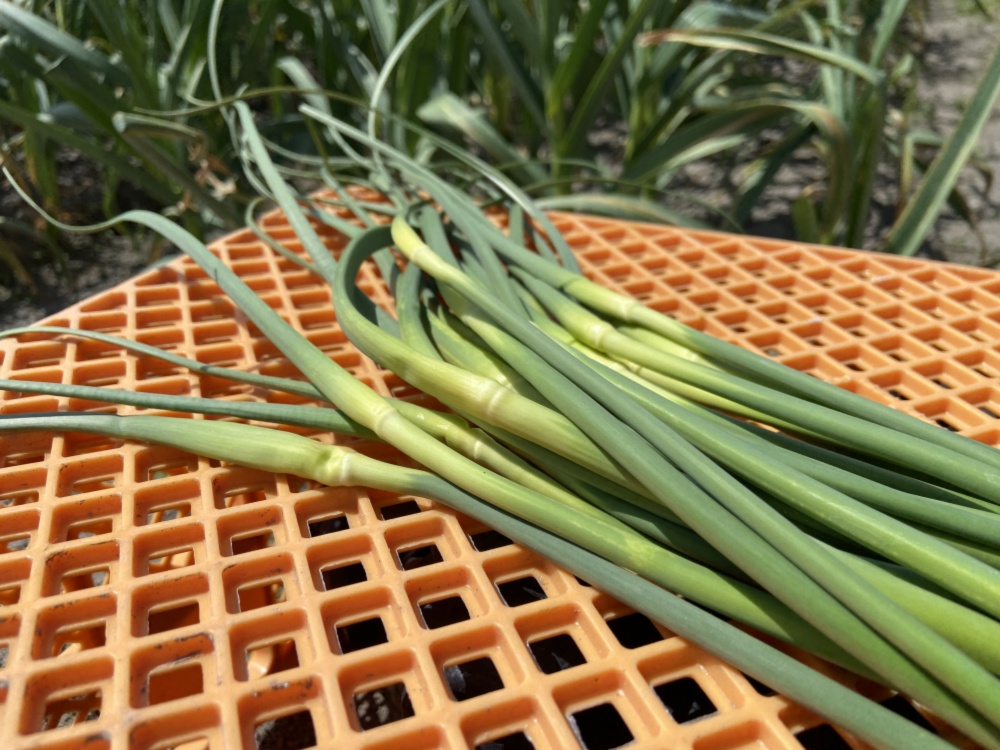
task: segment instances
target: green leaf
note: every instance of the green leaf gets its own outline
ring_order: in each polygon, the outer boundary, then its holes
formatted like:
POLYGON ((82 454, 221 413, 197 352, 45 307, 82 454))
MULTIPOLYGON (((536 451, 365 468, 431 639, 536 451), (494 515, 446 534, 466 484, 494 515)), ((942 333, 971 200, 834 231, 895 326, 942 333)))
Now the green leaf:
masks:
POLYGON ((85 45, 76 38, 60 29, 37 15, 21 8, 7 0, 0 0, 0 27, 5 28, 13 35, 57 58, 67 57, 87 69, 102 75, 113 85, 127 86, 131 83, 126 72, 103 54, 85 45))
POLYGON ((575 30, 568 55, 558 64, 546 93, 546 104, 550 121, 562 121, 565 98, 573 85, 578 83, 586 58, 593 53, 596 39, 601 30, 600 26, 609 0, 596 0, 591 3, 584 17, 575 30))
MULTIPOLYGON (((375 136, 376 124, 377 106, 387 88, 389 79, 405 54, 424 29, 445 6, 448 0, 437 0, 408 25, 407 29, 400 37, 387 56, 370 92, 367 120, 367 128, 370 135, 375 136)), ((405 137, 405 129, 397 122, 393 122, 394 142, 402 142, 405 137)))
POLYGON ((164 175, 188 192, 199 210, 210 212, 215 219, 231 227, 238 227, 242 222, 242 217, 235 205, 218 198, 192 175, 187 163, 169 153, 148 137, 148 133, 158 137, 165 136, 189 142, 193 139, 197 142, 204 136, 201 132, 169 121, 124 113, 117 113, 112 120, 118 133, 135 151, 164 175))
POLYGON ((750 102, 729 107, 721 111, 713 112, 691 119, 669 137, 666 141, 644 151, 627 166, 623 175, 625 179, 640 179, 670 169, 699 157, 718 152, 722 148, 721 139, 737 137, 741 140, 777 122, 788 114, 790 107, 780 104, 750 102))
MULTIPOLYGON (((36 78, 43 86, 35 91, 53 99, 46 89, 56 91, 63 100, 72 101, 95 124, 107 131, 111 131, 110 123, 111 115, 123 105, 108 87, 99 85, 91 71, 74 63, 70 58, 62 57, 53 63, 44 65, 40 58, 13 44, 5 44, 0 49, 0 62, 4 67, 13 66, 20 68, 15 75, 36 78)), ((45 106, 42 100, 31 107, 44 110, 45 106)))
POLYGON ((538 129, 544 132, 548 130, 544 112, 544 98, 538 86, 522 63, 521 57, 504 36, 497 21, 490 12, 484 0, 468 0, 469 10, 482 35, 486 54, 493 58, 514 86, 526 111, 535 122, 538 129))
POLYGON ((991 59, 972 99, 957 126, 937 155, 888 236, 883 249, 887 252, 911 256, 916 252, 952 191, 962 170, 969 159, 1000 95, 1000 45, 991 59))
POLYGON ((889 46, 903 16, 910 4, 909 0, 883 0, 881 14, 876 25, 876 38, 873 44, 869 62, 873 67, 881 67, 889 48, 889 46))
POLYGON ((589 213, 632 221, 641 221, 680 226, 708 229, 708 225, 699 222, 658 203, 633 196, 595 193, 578 193, 571 195, 535 199, 535 203, 545 210, 556 210, 589 213))
POLYGON ((795 151, 806 142, 813 132, 812 124, 806 123, 792 129, 781 141, 770 148, 746 168, 740 181, 740 188, 736 207, 733 211, 734 220, 741 226, 749 219, 753 209, 762 194, 774 179, 778 171, 792 156, 795 151))
POLYGON ((120 54, 129 72, 130 87, 141 106, 153 107, 159 103, 156 85, 155 60, 151 60, 145 42, 143 30, 130 26, 122 7, 102 0, 87 0, 88 9, 98 22, 112 48, 120 54))
POLYGON ((472 108, 467 103, 449 92, 437 96, 424 104, 417 112, 419 118, 434 125, 459 131, 491 156, 496 163, 512 165, 508 170, 523 183, 544 181, 549 176, 536 162, 530 162, 498 133, 483 112, 472 108))
POLYGON ((105 148, 103 144, 95 142, 78 134, 70 129, 7 103, 0 99, 0 117, 16 124, 23 128, 32 130, 66 146, 74 149, 117 172, 133 184, 140 187, 156 200, 165 205, 169 205, 177 200, 177 194, 166 185, 147 171, 134 165, 126 158, 105 148))
POLYGON ((292 57, 281 57, 276 63, 276 67, 290 79, 294 85, 303 90, 302 97, 314 107, 328 114, 332 115, 328 98, 319 92, 322 88, 316 81, 312 74, 300 60, 292 57))
POLYGON ((594 121, 601 107, 605 105, 606 94, 621 69, 626 56, 633 48, 633 43, 639 33, 646 18, 657 6, 656 0, 641 0, 625 22, 620 35, 614 45, 606 54, 573 114, 567 131, 559 136, 555 149, 557 158, 577 156, 587 135, 593 127, 594 121))
POLYGON ((816 207, 812 197, 812 191, 806 190, 793 201, 791 213, 797 237, 800 241, 812 243, 821 243, 821 235, 816 207))
POLYGON ((497 0, 510 28, 511 33, 517 40, 526 56, 534 60, 536 69, 546 71, 545 51, 538 29, 538 24, 527 9, 523 0, 497 0))
POLYGON ((396 26, 396 13, 393 9, 394 3, 390 4, 382 0, 358 0, 368 21, 380 58, 384 60, 395 45, 397 33, 396 26))
POLYGON ((641 42, 645 44, 657 44, 665 42, 679 42, 716 49, 728 49, 763 55, 775 55, 802 59, 817 63, 832 65, 854 74, 872 84, 877 84, 883 75, 880 71, 846 54, 839 54, 819 46, 767 33, 732 29, 713 29, 682 31, 672 30, 652 32, 643 36, 641 42))

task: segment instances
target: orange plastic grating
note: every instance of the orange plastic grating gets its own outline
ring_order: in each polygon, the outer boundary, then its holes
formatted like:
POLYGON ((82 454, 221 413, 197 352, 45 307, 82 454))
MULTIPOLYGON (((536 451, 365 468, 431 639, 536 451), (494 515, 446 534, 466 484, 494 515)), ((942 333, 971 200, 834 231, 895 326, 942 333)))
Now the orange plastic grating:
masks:
MULTIPOLYGON (((77 434, 30 434, 0 437, 0 748, 242 748, 330 746, 358 748, 610 748, 619 746, 708 750, 864 747, 815 716, 508 540, 425 499, 313 486, 298 479, 225 465, 168 449, 77 434)), ((1000 274, 985 270, 744 237, 557 214, 555 220, 591 276, 699 328, 989 444, 999 443, 1000 274)), ((287 376, 293 370, 190 261, 181 259, 71 308, 47 322, 114 333, 216 364, 287 376)), ((132 356, 95 342, 41 334, 0 342, 0 377, 107 386, 239 400, 294 400, 132 356)), ((328 291, 303 270, 271 253, 244 230, 213 245, 226 263, 314 343, 381 393, 420 398, 412 388, 355 352, 336 325, 328 291)), ((91 402, 2 392, 2 413, 111 408, 91 402)), ((274 237, 299 250, 290 228, 275 214, 264 223, 274 237)), ((362 283, 377 297, 383 293, 378 275, 367 269, 362 283)), ((911 705, 897 695, 891 704, 919 719, 911 705)), ((869 685, 855 685, 880 700, 888 696, 869 685)), ((963 741, 931 718, 944 737, 963 741)), ((343 241, 327 232, 332 249, 343 241)))

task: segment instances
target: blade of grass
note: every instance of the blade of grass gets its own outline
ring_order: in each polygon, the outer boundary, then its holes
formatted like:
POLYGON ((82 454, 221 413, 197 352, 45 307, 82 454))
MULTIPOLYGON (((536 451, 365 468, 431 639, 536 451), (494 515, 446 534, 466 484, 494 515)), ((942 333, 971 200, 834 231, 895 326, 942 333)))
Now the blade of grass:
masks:
POLYGON ((639 0, 626 19, 620 36, 605 54, 600 65, 575 109, 565 132, 558 135, 555 147, 555 157, 559 159, 578 156, 581 151, 586 137, 593 127, 595 118, 627 55, 633 49, 633 44, 647 17, 657 6, 656 0, 639 0))
POLYGON ((86 46, 75 37, 61 30, 38 15, 22 8, 7 0, 0 0, 0 26, 5 27, 12 33, 34 45, 56 58, 67 57, 82 67, 103 76, 110 84, 118 86, 128 86, 132 83, 124 69, 117 65, 109 58, 96 50, 86 46))
POLYGON ((916 191, 908 201, 885 241, 883 248, 885 252, 907 255, 915 254, 953 188, 976 144, 1000 94, 1000 45, 991 57, 973 96, 959 122, 920 181, 916 191))
POLYGON ((544 112, 544 98, 538 86, 522 63, 520 57, 506 40, 496 20, 490 12, 484 0, 468 0, 469 11, 482 35, 485 53, 495 60, 496 64, 504 73, 516 89, 521 104, 527 114, 531 117, 539 131, 547 134, 548 128, 544 112))
POLYGON ((832 65, 851 73, 873 85, 881 80, 882 74, 879 70, 848 55, 837 53, 823 47, 768 33, 758 31, 720 28, 719 29, 673 30, 650 32, 642 37, 641 43, 646 45, 667 42, 678 42, 717 49, 730 49, 762 55, 774 55, 795 57, 812 62, 832 65))

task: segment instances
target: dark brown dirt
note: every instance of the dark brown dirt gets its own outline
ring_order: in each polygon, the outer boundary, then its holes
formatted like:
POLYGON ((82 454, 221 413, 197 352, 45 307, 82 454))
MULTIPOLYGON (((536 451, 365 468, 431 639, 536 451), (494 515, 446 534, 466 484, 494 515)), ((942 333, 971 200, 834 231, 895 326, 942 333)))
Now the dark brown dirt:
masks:
MULTIPOLYGON (((31 243, 20 234, 5 232, 0 225, 0 240, 17 253, 29 271, 32 284, 28 285, 14 276, 8 266, 0 262, 0 329, 33 323, 99 291, 115 285, 140 272, 162 254, 164 244, 148 233, 107 231, 94 234, 66 234, 52 231, 13 190, 4 178, 0 178, 0 216, 23 225, 35 227, 39 234, 48 234, 56 244, 57 253, 43 242, 31 243)), ((56 155, 60 195, 60 220, 73 225, 86 225, 104 220, 102 191, 105 183, 94 164, 72 152, 62 150, 56 155)), ((116 211, 150 207, 142 195, 123 184, 115 197, 116 211)))

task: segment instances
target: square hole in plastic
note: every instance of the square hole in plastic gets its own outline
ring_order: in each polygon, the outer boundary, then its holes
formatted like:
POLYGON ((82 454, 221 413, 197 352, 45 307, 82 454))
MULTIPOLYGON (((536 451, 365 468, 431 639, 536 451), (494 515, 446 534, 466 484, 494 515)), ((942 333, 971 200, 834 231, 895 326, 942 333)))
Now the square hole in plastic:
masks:
POLYGON ((305 611, 294 608, 282 608, 258 618, 245 618, 229 627, 230 649, 233 673, 239 681, 254 680, 297 668, 304 662, 311 662, 314 658, 314 652, 307 636, 308 630, 305 611))
POLYGON ((88 460, 63 464, 59 470, 56 492, 58 496, 65 497, 111 489, 115 487, 123 470, 123 459, 121 455, 98 454, 88 460))
POLYGON ((584 750, 612 750, 633 742, 634 736, 616 708, 611 703, 604 703, 574 712, 567 717, 570 725, 584 750))
POLYGON ((213 477, 213 492, 215 508, 221 510, 248 505, 274 497, 276 493, 275 476, 262 471, 231 467, 226 472, 213 477))
POLYGON ((715 706, 698 683, 692 677, 685 677, 658 685, 653 688, 656 695, 675 721, 680 724, 690 722, 711 715, 717 711, 715 706))
POLYGON ((355 714, 362 730, 369 730, 390 724, 415 715, 411 700, 405 682, 396 682, 382 687, 354 694, 353 703, 355 714))
POLYGON ((20 599, 21 587, 20 585, 5 584, 0 584, 0 605, 9 606, 17 604, 20 599))
POLYGON ((259 583, 254 583, 239 587, 237 591, 238 607, 238 612, 245 612, 279 603, 285 601, 286 595, 284 583, 281 579, 259 583))
POLYGON ((187 524, 140 535, 136 537, 133 546, 133 573, 136 577, 167 572, 188 567, 204 560, 204 528, 199 524, 187 524))
POLYGON ((379 511, 383 520, 391 520, 414 514, 420 513, 421 509, 415 500, 406 500, 407 501, 382 506, 379 511))
POLYGON ((586 663, 586 659, 573 639, 569 634, 564 633, 528 643, 529 650, 539 670, 546 674, 550 674, 577 666, 586 663))
POLYGON ((198 602, 183 602, 151 610, 148 615, 148 634, 152 635, 196 624, 200 621, 200 608, 198 602))
POLYGON ((340 566, 321 570, 321 576, 325 590, 331 590, 367 581, 367 575, 364 565, 360 562, 355 562, 340 566))
POLYGON ((113 540, 101 543, 95 543, 88 546, 62 550, 51 553, 45 561, 45 572, 43 582, 43 594, 49 596, 107 586, 112 581, 112 568, 116 568, 119 555, 119 544, 113 540))
POLYGON ((534 750, 534 745, 528 736, 523 732, 516 732, 475 745, 475 750, 534 750))
POLYGON ((350 527, 347 518, 344 514, 331 517, 312 521, 309 521, 307 525, 310 537, 317 537, 346 530, 350 527))
POLYGON ((743 676, 754 690, 755 692, 764 697, 770 697, 775 696, 779 693, 773 689, 756 679, 748 675, 744 674, 743 676))
POLYGON ((48 656, 53 657, 66 653, 70 654, 89 649, 105 647, 107 635, 107 622, 101 622, 83 625, 69 625, 58 630, 53 634, 48 656))
POLYGON ((377 616, 349 624, 336 626, 336 636, 342 653, 348 653, 383 644, 389 640, 385 627, 381 617, 377 616))
POLYGON ((434 629, 469 620, 471 616, 467 607, 461 596, 455 595, 446 598, 423 602, 418 605, 419 612, 426 626, 430 629, 434 629))
POLYGON ((254 728, 254 739, 256 750, 273 750, 280 747, 284 750, 302 750, 318 745, 312 716, 308 708, 294 713, 287 714, 278 718, 256 724, 254 728))
POLYGON ((503 681, 492 660, 486 656, 465 662, 444 667, 444 679, 454 699, 458 701, 463 701, 502 689, 504 685, 503 681))
POLYGON ((47 701, 44 707, 42 722, 39 731, 43 732, 76 725, 81 723, 95 721, 100 717, 102 705, 102 691, 98 689, 93 689, 65 698, 60 698, 47 701))
POLYGON ((827 724, 821 725, 796 733, 795 738, 801 745, 804 750, 851 750, 851 746, 844 739, 833 727, 827 724))
POLYGON ((511 540, 499 532, 492 530, 487 530, 478 533, 470 534, 469 539, 474 549, 480 552, 484 552, 503 547, 512 544, 511 540))
POLYGON ((132 619, 132 634, 138 637, 166 632, 198 624, 208 613, 208 578, 201 574, 182 574, 164 576, 135 589, 132 595, 131 615, 132 619))
POLYGON ((201 486, 196 480, 184 479, 184 480, 164 482, 141 487, 135 491, 135 509, 134 522, 137 526, 154 525, 192 516, 192 510, 201 508, 201 486))
POLYGON ((396 555, 399 565, 402 570, 410 570, 435 564, 444 561, 437 544, 432 543, 396 550, 396 555))
POLYGON ((496 587, 505 604, 510 607, 517 607, 546 599, 547 597, 541 585, 534 576, 525 576, 516 579, 497 583, 496 587))
POLYGON ((11 552, 16 552, 25 550, 29 545, 31 537, 30 533, 20 533, 7 536, 0 537, 0 555, 11 552))
POLYGON ((625 648, 634 649, 663 640, 663 636, 649 618, 639 613, 634 613, 607 620, 607 624, 618 641, 625 648))
POLYGON ((198 662, 177 665, 170 664, 159 667, 149 674, 147 685, 148 705, 155 705, 181 699, 200 694, 204 692, 204 678, 202 665, 198 662))
POLYGON ((245 650, 244 657, 247 679, 253 679, 272 675, 285 671, 297 668, 300 664, 297 647, 294 639, 288 638, 278 641, 250 647, 245 650))

